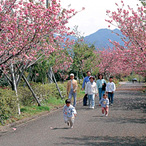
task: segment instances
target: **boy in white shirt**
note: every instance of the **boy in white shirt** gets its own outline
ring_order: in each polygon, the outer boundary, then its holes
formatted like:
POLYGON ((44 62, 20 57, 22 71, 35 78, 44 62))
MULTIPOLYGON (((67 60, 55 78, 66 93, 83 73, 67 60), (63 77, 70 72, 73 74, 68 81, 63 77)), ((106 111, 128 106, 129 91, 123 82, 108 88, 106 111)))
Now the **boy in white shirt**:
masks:
POLYGON ((108 97, 110 102, 111 107, 113 103, 114 93, 116 89, 115 83, 113 81, 113 77, 111 77, 110 76, 109 81, 106 86, 106 92, 108 93, 108 97))
POLYGON ((74 122, 75 117, 77 113, 75 107, 71 105, 71 100, 69 99, 68 98, 65 102, 66 104, 63 109, 64 120, 66 124, 67 123, 68 126, 70 126, 70 128, 73 128, 74 122))

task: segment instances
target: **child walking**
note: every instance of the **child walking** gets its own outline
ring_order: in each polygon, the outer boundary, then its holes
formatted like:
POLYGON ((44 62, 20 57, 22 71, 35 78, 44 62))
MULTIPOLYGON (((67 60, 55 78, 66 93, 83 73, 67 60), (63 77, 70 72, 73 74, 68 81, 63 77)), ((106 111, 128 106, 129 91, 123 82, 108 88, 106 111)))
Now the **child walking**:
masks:
POLYGON ((63 109, 64 118, 65 124, 66 122, 69 127, 70 125, 70 128, 73 128, 74 122, 75 117, 77 113, 75 107, 71 105, 71 100, 69 99, 68 98, 65 102, 66 104, 63 109))
POLYGON ((111 107, 112 106, 114 98, 114 93, 116 89, 115 83, 113 81, 113 77, 111 77, 110 76, 109 81, 107 84, 106 89, 106 93, 108 93, 108 97, 110 102, 111 107))
POLYGON ((103 98, 100 100, 99 105, 100 106, 102 107, 102 116, 105 116, 103 115, 108 116, 109 110, 109 99, 108 99, 106 94, 103 94, 103 98))

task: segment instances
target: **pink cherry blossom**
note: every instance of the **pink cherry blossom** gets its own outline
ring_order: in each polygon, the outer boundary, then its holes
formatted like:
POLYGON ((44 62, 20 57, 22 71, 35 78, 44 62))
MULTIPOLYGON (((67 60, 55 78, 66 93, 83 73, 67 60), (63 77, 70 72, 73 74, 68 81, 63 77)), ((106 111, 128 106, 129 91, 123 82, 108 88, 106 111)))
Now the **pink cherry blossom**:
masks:
POLYGON ((33 2, 29 2, 22 0, 17 0, 17 2, 14 0, 8 1, 10 0, 5 0, 0 2, 0 45, 0 63, 3 67, 7 67, 13 62, 14 64, 21 63, 25 64, 29 63, 30 64, 41 56, 49 57, 51 53, 62 50, 63 44, 66 48, 70 48, 74 42, 69 40, 65 41, 64 42, 66 35, 71 35, 75 33, 69 29, 66 25, 68 23, 68 19, 71 19, 73 15, 78 13, 73 9, 63 9, 58 0, 52 0, 48 9, 42 4, 46 1, 42 0, 37 5, 33 2))

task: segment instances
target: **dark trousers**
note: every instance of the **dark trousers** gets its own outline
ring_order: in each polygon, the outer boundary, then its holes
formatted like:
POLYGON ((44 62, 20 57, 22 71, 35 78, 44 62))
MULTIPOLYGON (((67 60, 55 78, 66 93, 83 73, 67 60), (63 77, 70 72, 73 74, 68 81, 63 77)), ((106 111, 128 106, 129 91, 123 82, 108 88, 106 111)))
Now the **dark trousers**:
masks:
POLYGON ((113 104, 113 99, 114 101, 113 97, 114 99, 114 93, 108 92, 108 96, 109 102, 113 104))
POLYGON ((83 99, 83 106, 87 106, 88 95, 86 94, 83 99))

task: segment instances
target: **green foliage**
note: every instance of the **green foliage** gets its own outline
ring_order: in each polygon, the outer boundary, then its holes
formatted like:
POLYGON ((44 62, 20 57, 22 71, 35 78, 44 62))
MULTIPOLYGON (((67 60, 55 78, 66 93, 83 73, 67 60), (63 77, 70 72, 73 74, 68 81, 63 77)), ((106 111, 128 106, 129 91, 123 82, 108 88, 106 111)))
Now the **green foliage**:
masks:
MULTIPOLYGON (((45 85, 41 84, 35 84, 31 87, 35 90, 34 91, 38 97, 42 100, 48 99, 49 97, 53 97, 60 98, 60 96, 55 84, 56 83, 51 83, 53 84, 43 84, 45 85)), ((64 97, 66 93, 63 91, 67 91, 64 89, 66 89, 63 85, 59 84, 58 85, 64 97)))
POLYGON ((57 106, 63 106, 65 102, 65 100, 54 98, 56 97, 50 97, 50 98, 44 101, 43 101, 41 106, 34 105, 30 106, 22 106, 21 109, 22 115, 29 116, 42 112, 46 111, 50 111, 52 109, 57 106))
POLYGON ((18 90, 18 94, 20 99, 21 105, 28 106, 32 105, 36 102, 33 97, 32 94, 28 88, 29 87, 19 87, 18 90))
POLYGON ((93 61, 94 61, 96 56, 94 52, 95 50, 95 46, 93 45, 89 46, 83 42, 76 42, 76 43, 73 48, 73 58, 72 71, 77 72, 78 72, 78 74, 79 78, 81 73, 83 76, 83 72, 86 72, 88 70, 92 71, 93 66, 94 68, 93 61))
POLYGON ((113 81, 116 85, 116 88, 119 84, 119 79, 115 78, 114 77, 113 81))
POLYGON ((50 111, 50 108, 47 106, 37 106, 36 109, 40 111, 50 111))
POLYGON ((2 77, 4 76, 0 77, 0 85, 1 87, 8 86, 8 83, 4 77, 2 77))
POLYGON ((34 67, 36 73, 38 73, 37 80, 37 82, 46 83, 47 77, 47 73, 49 66, 49 65, 48 61, 41 61, 43 62, 39 63, 35 66, 34 67))
POLYGON ((4 89, 0 88, 0 122, 2 123, 13 115, 15 115, 17 112, 17 99, 14 92, 8 89, 4 89))
MULTIPOLYGON (((64 50, 55 51, 50 54, 49 58, 45 59, 47 58, 43 57, 27 70, 27 72, 24 72, 28 75, 29 73, 29 77, 30 81, 43 83, 43 84, 48 83, 47 74, 49 71, 50 67, 52 67, 54 71, 56 78, 57 81, 60 81, 61 79, 65 80, 60 76, 60 74, 64 75, 69 73, 70 68, 66 69, 68 65, 64 65, 64 68, 61 66, 65 63, 63 62, 67 62, 67 58, 70 58, 70 56, 69 52, 67 48, 62 49, 64 50)), ((71 61, 72 60, 68 61, 71 62, 71 61)))
POLYGON ((48 106, 44 105, 40 106, 35 105, 33 106, 25 106, 21 108, 21 112, 24 113, 26 113, 30 115, 35 115, 33 114, 39 113, 45 111, 50 111, 50 108, 48 106))
MULTIPOLYGON (((56 87, 55 83, 50 84, 46 84, 36 83, 32 82, 34 83, 31 83, 31 87, 32 87, 37 97, 39 97, 39 100, 42 101, 48 100, 51 97, 56 97, 54 98, 59 99, 60 97, 59 93, 56 87)), ((20 98, 21 104, 25 106, 29 106, 35 104, 36 102, 33 97, 29 89, 27 88, 29 87, 19 87, 18 90, 18 94, 20 98)), ((59 88, 60 89, 63 96, 64 98, 66 95, 66 84, 58 84, 59 88)))
POLYGON ((132 74, 126 77, 125 76, 125 80, 132 81, 133 78, 137 78, 137 81, 141 81, 140 82, 144 81, 144 77, 140 75, 138 75, 133 72, 134 73, 130 73, 132 74))
POLYGON ((138 0, 141 1, 142 5, 145 6, 146 6, 146 1, 144 0, 138 0))
POLYGON ((42 59, 41 59, 30 68, 26 71, 30 74, 30 77, 29 77, 31 81, 45 83, 47 82, 47 74, 49 67, 50 63, 49 65, 49 61, 45 60, 44 59, 43 57, 42 59))
MULTIPOLYGON (((31 85, 34 90, 36 94, 39 98, 40 101, 41 99, 41 106, 37 106, 36 102, 33 97, 30 91, 27 87, 23 87, 23 86, 18 87, 18 95, 20 102, 21 111, 21 115, 19 117, 18 114, 17 103, 17 99, 14 92, 10 89, 6 88, 7 89, 0 88, 0 121, 2 124, 14 122, 14 121, 40 113, 44 111, 49 111, 54 108, 57 108, 64 105, 65 103, 65 99, 67 98, 66 94, 66 90, 67 82, 62 83, 64 84, 58 83, 58 85, 64 97, 63 101, 60 97, 57 89, 55 84, 44 84, 46 85, 39 83, 31 83, 31 85)), ((78 99, 83 98, 84 94, 84 92, 80 92, 81 86, 80 84, 77 91, 77 97, 78 99)))
POLYGON ((64 98, 62 101, 62 99, 58 99, 54 97, 50 97, 48 100, 44 101, 45 102, 41 104, 43 104, 43 106, 47 105, 51 107, 52 108, 53 108, 55 104, 55 106, 59 105, 63 105, 65 102, 64 98))

